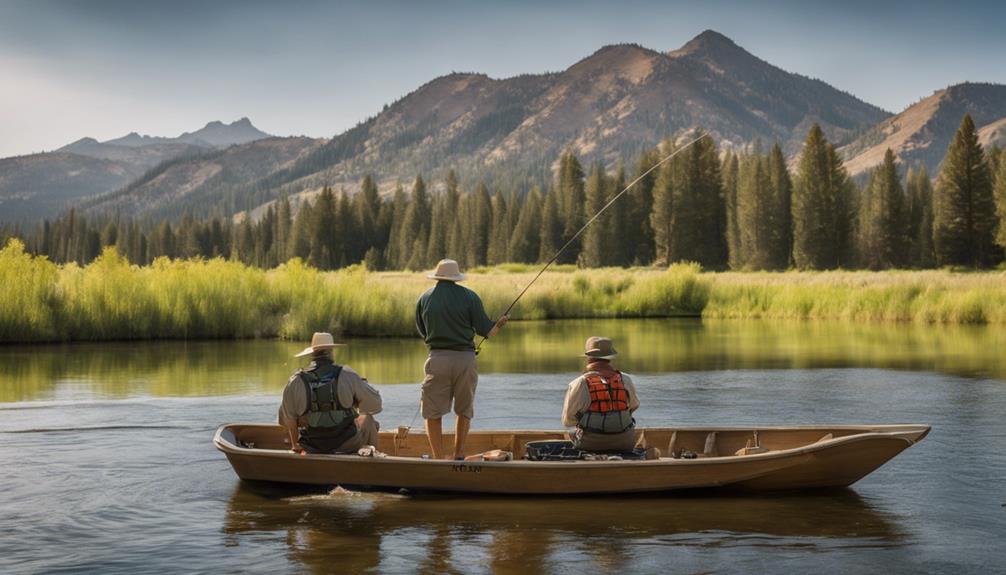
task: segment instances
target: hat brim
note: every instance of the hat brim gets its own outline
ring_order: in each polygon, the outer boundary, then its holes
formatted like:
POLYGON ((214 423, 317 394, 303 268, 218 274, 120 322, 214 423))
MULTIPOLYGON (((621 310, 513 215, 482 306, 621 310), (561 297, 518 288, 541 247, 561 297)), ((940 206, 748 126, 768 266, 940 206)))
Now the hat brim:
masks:
POLYGON ((330 344, 323 344, 315 346, 310 346, 306 348, 302 351, 294 356, 298 358, 303 357, 310 355, 316 351, 326 349, 331 349, 337 347, 342 347, 346 344, 336 343, 330 344))
POLYGON ((458 281, 462 281, 466 278, 465 274, 459 274, 456 276, 443 276, 435 274, 428 274, 427 277, 428 279, 439 280, 458 281))
POLYGON ((580 357, 584 357, 592 359, 596 359, 609 360, 615 358, 618 354, 616 352, 609 355, 596 355, 584 354, 580 357))

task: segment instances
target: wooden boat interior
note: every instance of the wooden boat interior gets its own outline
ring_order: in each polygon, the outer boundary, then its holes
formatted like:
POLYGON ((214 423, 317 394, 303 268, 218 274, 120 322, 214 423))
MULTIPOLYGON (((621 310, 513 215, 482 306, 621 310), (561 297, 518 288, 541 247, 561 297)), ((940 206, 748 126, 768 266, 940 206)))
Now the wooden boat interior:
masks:
MULTIPOLYGON (((883 425, 871 426, 838 425, 828 426, 739 428, 641 428, 637 430, 637 447, 658 447, 665 458, 685 450, 703 457, 733 456, 745 448, 758 447, 765 448, 754 452, 775 452, 799 448, 854 435, 877 433, 892 434, 914 443, 922 439, 929 431, 929 427, 922 425, 883 425)), ((526 443, 533 441, 569 439, 568 433, 561 431, 516 430, 512 431, 476 431, 469 433, 465 451, 469 455, 497 449, 512 452, 515 459, 524 457, 526 443)), ((289 450, 289 445, 284 427, 256 424, 235 424, 227 427, 224 438, 239 447, 269 450, 289 450)), ((401 428, 397 431, 382 431, 377 449, 390 456, 417 458, 430 452, 428 440, 424 433, 401 428)), ((444 433, 444 450, 447 454, 453 449, 454 441, 453 433, 444 433)))

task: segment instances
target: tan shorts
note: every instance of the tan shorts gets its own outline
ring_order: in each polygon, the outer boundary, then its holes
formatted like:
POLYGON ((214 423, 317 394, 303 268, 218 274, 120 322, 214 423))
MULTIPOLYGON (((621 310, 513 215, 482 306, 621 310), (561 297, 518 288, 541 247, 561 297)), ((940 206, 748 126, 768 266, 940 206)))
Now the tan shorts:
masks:
POLYGON ((431 350, 424 367, 425 376, 422 386, 421 408, 424 419, 437 419, 450 412, 452 403, 456 414, 471 418, 474 414, 474 399, 478 378, 475 353, 471 351, 431 350))

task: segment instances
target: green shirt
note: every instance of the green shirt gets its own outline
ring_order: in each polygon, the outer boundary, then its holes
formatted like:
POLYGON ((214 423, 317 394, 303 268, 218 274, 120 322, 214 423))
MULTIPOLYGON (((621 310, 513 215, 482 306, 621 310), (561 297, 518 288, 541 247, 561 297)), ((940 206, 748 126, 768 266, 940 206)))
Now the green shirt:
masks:
POLYGON ((416 327, 430 349, 443 349, 463 351, 476 349, 472 340, 476 334, 486 337, 495 324, 486 314, 481 300, 476 293, 451 281, 441 280, 435 286, 420 296, 416 309, 416 327))

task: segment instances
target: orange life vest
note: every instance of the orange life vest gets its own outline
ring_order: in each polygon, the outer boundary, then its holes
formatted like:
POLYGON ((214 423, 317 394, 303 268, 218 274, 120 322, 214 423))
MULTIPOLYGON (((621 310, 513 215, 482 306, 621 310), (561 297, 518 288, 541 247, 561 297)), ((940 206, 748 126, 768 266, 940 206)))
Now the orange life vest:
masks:
POLYGON ((597 373, 591 373, 585 375, 591 402, 588 411, 602 413, 628 410, 628 394, 624 386, 619 372, 615 372, 613 376, 607 380, 597 373))
POLYGON ((634 423, 629 407, 629 395, 623 383, 620 373, 616 371, 610 376, 606 378, 596 371, 590 371, 583 376, 587 384, 590 401, 587 411, 578 415, 578 427, 586 431, 605 434, 621 433, 632 427, 634 423))

